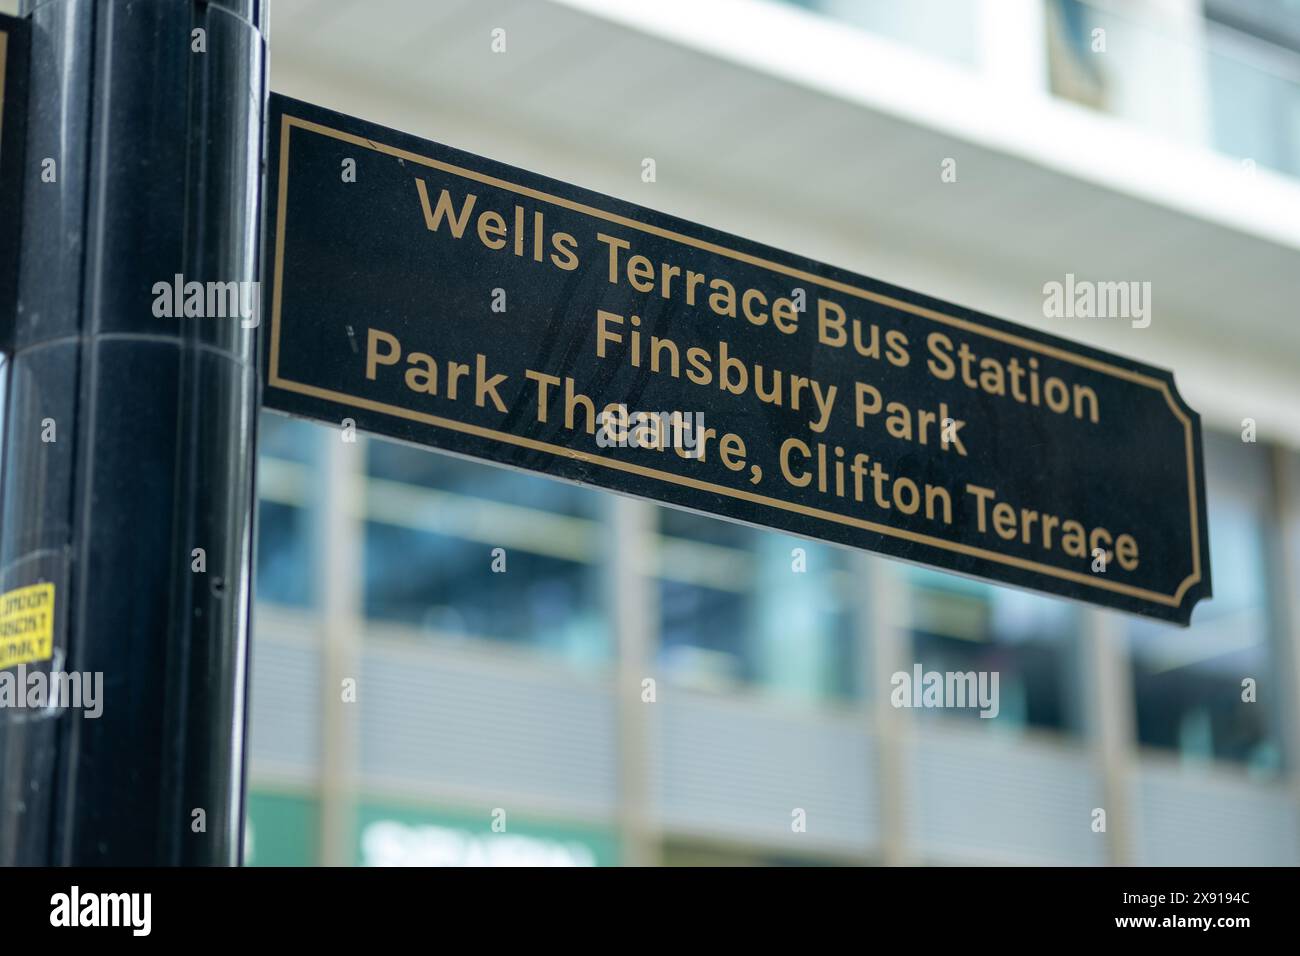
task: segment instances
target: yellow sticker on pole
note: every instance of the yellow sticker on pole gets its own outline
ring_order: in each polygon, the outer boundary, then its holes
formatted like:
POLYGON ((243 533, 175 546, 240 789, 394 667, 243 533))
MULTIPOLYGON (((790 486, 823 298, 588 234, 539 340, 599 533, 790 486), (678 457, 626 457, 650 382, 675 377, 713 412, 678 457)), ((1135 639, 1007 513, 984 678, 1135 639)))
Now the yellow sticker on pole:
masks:
POLYGON ((53 647, 55 584, 48 582, 17 588, 0 595, 0 669, 22 664, 48 660, 52 657, 53 647))

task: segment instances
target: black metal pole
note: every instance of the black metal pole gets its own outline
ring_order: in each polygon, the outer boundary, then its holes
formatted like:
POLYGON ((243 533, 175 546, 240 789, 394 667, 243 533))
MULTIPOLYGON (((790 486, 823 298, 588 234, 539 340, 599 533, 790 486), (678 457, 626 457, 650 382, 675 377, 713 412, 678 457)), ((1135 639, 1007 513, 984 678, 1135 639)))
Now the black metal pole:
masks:
MULTIPOLYGON (((265 0, 23 0, 32 40, 17 326, 5 414, 0 555, 0 593, 41 581, 55 584, 54 652, 44 669, 102 677, 102 714, 83 709, 0 709, 0 864, 232 864, 240 859, 256 417, 255 314, 230 313, 228 284, 257 281, 265 64, 265 0)), ((235 286, 246 303, 256 289, 235 286)))

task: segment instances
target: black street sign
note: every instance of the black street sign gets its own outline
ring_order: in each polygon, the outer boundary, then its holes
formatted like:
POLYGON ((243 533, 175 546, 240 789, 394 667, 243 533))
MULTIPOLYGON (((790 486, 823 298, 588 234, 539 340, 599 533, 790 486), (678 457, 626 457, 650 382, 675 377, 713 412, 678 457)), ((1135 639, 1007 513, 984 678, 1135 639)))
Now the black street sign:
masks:
POLYGON ((269 320, 263 323, 264 404, 274 409, 733 519, 1184 624, 1196 602, 1211 593, 1199 416, 1179 398, 1171 373, 641 207, 274 94, 269 125, 268 231, 269 320))
POLYGON ((17 271, 20 237, 23 135, 26 108, 27 22, 0 15, 0 353, 10 348, 15 315, 17 271))

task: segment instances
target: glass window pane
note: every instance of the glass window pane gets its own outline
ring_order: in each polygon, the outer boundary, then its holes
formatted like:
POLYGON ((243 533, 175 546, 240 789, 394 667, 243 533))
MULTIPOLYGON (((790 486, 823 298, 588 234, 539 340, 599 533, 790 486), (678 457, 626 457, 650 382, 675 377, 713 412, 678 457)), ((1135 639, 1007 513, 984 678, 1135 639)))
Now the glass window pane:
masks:
POLYGON ((524 504, 553 513, 574 516, 591 516, 596 508, 596 495, 593 491, 558 480, 552 480, 504 467, 492 466, 447 454, 426 451, 386 440, 374 440, 368 446, 368 471, 371 476, 508 504, 524 504))
POLYGON ((600 502, 595 492, 549 479, 376 439, 368 442, 364 566, 364 612, 367 619, 405 624, 445 639, 503 641, 540 650, 578 664, 609 661, 613 656, 613 639, 602 604, 603 572, 601 561, 600 502))
POLYGON ((860 696, 854 618, 849 605, 852 586, 846 552, 839 548, 667 508, 659 508, 661 534, 657 539, 660 615, 661 620, 659 665, 670 679, 681 685, 713 689, 748 686, 783 697, 815 702, 860 696))
POLYGON ((1208 433, 1205 439, 1213 599, 1198 606, 1191 627, 1186 630, 1139 619, 1129 620, 1138 739, 1141 744, 1172 750, 1189 759, 1226 759, 1267 771, 1278 769, 1281 759, 1277 704, 1282 689, 1270 640, 1269 598, 1265 535, 1271 520, 1268 446, 1208 433), (1243 679, 1256 681, 1256 703, 1243 702, 1243 679))
POLYGON ((321 440, 334 431, 319 425, 270 413, 261 415, 259 423, 257 481, 258 494, 256 592, 258 602, 299 607, 311 606, 317 601, 318 507, 313 475, 321 440))
MULTIPOLYGON (((1079 661, 1079 608, 1067 602, 1005 587, 998 587, 922 568, 908 568, 912 648, 922 673, 987 674, 987 687, 992 688, 992 675, 997 674, 997 719, 978 721, 1000 729, 1034 727, 1079 734, 1084 723, 1079 661)), ((979 719, 981 707, 920 708, 920 714, 952 716, 979 719)))
POLYGON ((785 0, 790 3, 818 12, 847 24, 890 39, 963 67, 974 69, 980 65, 978 22, 979 6, 976 0, 821 0, 785 0))

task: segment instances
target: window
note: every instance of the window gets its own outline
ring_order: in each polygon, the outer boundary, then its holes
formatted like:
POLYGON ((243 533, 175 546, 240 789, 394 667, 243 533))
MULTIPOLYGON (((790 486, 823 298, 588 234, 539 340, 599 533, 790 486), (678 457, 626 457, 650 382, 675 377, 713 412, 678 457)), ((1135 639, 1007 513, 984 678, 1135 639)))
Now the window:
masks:
POLYGON ((263 414, 259 422, 257 479, 258 493, 256 590, 258 601, 294 607, 309 607, 317 601, 318 568, 316 563, 319 507, 311 478, 316 465, 321 435, 329 431, 321 426, 273 414, 263 414))
POLYGON ((605 662, 613 657, 613 641, 602 606, 602 528, 598 493, 553 480, 374 439, 368 442, 364 538, 364 611, 367 619, 401 623, 442 638, 496 640, 528 647, 580 664, 605 662))
POLYGON ((1270 451, 1266 445, 1241 442, 1238 437, 1206 434, 1205 445, 1213 598, 1197 606, 1191 627, 1187 630, 1138 619, 1129 621, 1138 740, 1140 744, 1175 751, 1185 759, 1234 761, 1266 773, 1278 770, 1281 759, 1278 700, 1283 688, 1270 639, 1269 582, 1266 535, 1275 523, 1269 476, 1270 451), (1255 702, 1245 702, 1243 680, 1255 681, 1255 702))
POLYGON ((1047 40, 1050 90, 1056 95, 1094 108, 1102 108, 1106 101, 1106 80, 1093 49, 1093 30, 1098 28, 1097 13, 1077 0, 1049 0, 1047 8, 1047 40))
POLYGON ((1231 4, 1213 0, 1207 3, 1209 54, 1207 58, 1214 145, 1222 151, 1295 176, 1300 176, 1300 4, 1293 0, 1235 0, 1231 4))
POLYGON ((963 67, 976 68, 979 64, 979 4, 976 0, 812 0, 786 0, 791 3, 898 42, 963 67))
POLYGON ((661 627, 659 661, 662 671, 677 684, 717 690, 746 686, 801 701, 848 699, 859 695, 858 658, 850 600, 853 588, 844 549, 661 507, 659 536, 656 545, 661 627))
MULTIPOLYGON (((996 721, 982 720, 978 723, 1008 727, 1036 727, 1079 734, 1084 722, 1079 660, 1079 608, 1065 601, 920 568, 909 568, 905 575, 910 584, 910 629, 915 660, 925 672, 985 672, 998 674, 998 715, 996 721)), ((920 716, 940 714, 978 719, 978 707, 917 711, 920 716)))
POLYGON ((1051 90, 1055 95, 1110 113, 1186 142, 1210 147, 1223 154, 1295 176, 1300 174, 1300 4, 1293 0, 1207 0, 1204 20, 1180 14, 1178 6, 1102 4, 1091 0, 1050 0, 1047 10, 1047 43, 1051 90))

